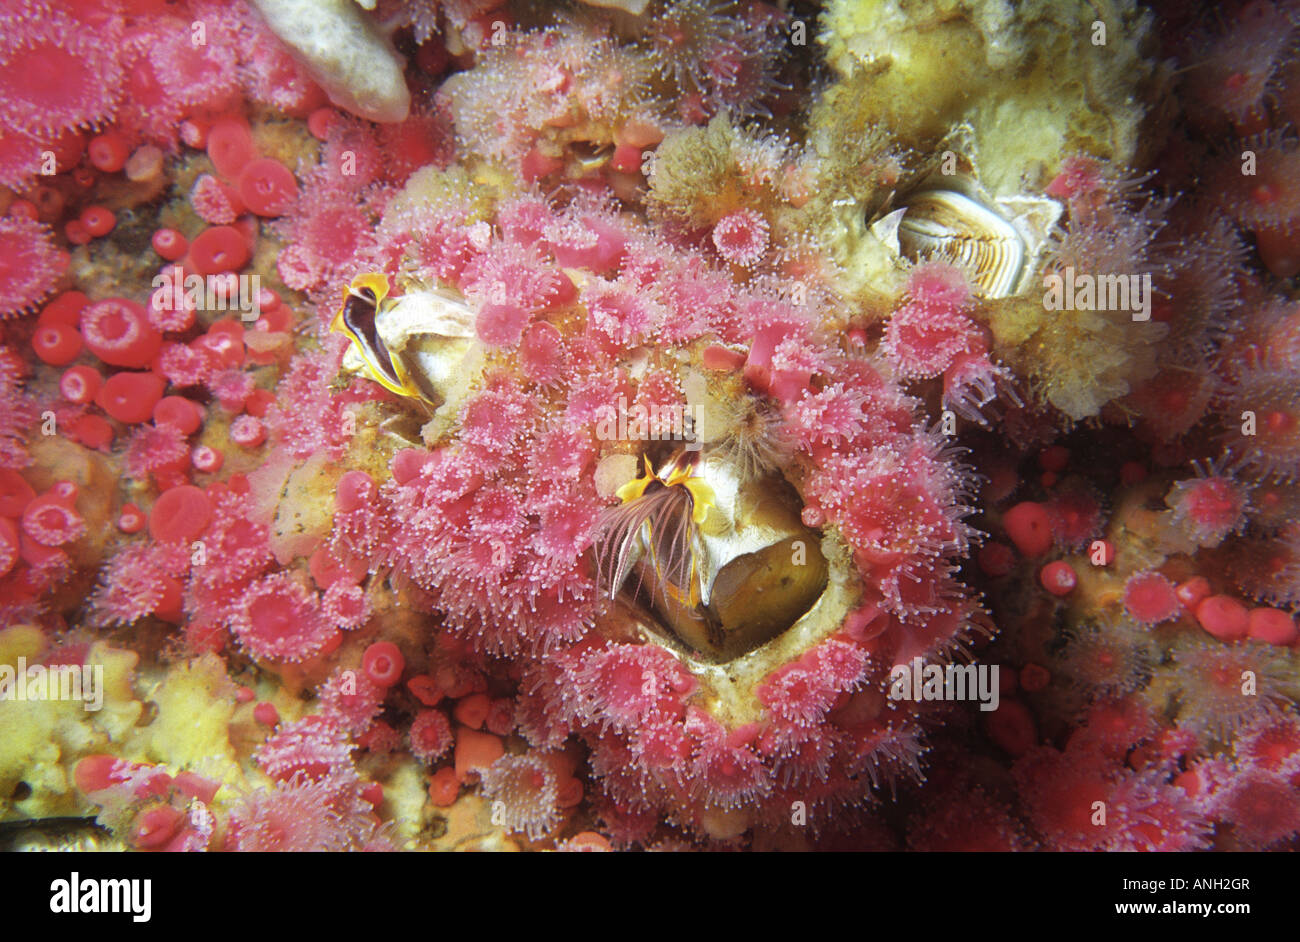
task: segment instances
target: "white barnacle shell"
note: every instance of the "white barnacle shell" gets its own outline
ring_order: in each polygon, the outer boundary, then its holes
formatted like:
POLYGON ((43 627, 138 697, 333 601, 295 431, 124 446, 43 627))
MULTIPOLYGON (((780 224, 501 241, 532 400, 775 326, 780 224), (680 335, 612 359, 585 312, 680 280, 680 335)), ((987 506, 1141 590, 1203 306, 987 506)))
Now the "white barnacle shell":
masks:
POLYGON ((475 332, 475 314, 463 297, 452 291, 435 288, 410 287, 401 295, 385 302, 376 316, 376 331, 390 352, 399 359, 415 385, 429 402, 435 404, 461 401, 481 368, 481 353, 475 332))
POLYGON ((410 95, 403 72, 403 61, 373 21, 350 0, 251 0, 267 25, 305 67, 335 105, 360 117, 377 122, 400 122, 407 118, 410 107, 410 95))
POLYGON ((974 200, 958 192, 945 190, 930 190, 910 195, 897 229, 900 254, 913 261, 929 257, 940 257, 966 270, 977 291, 986 297, 999 298, 1013 293, 1025 269, 1026 247, 1020 233, 1009 222, 974 200))
POLYGON ((966 270, 976 293, 991 300, 1017 294, 1027 286, 1050 233, 1060 215, 1061 205, 1050 199, 1024 196, 996 199, 987 196, 969 176, 935 176, 898 200, 898 208, 872 223, 870 230, 898 257, 914 262, 930 258, 942 259, 966 270))
POLYGON ((767 643, 808 615, 827 588, 828 564, 820 549, 820 536, 802 522, 797 492, 778 475, 751 477, 726 454, 707 454, 697 460, 680 451, 653 474, 664 486, 647 497, 642 490, 610 518, 620 522, 608 532, 617 534, 611 555, 612 587, 616 591, 633 567, 638 571, 637 590, 644 590, 667 633, 696 656, 709 660, 731 660, 767 643), (683 497, 681 468, 689 467, 687 488, 694 486, 691 499, 671 505, 665 499, 675 487, 683 497), (647 501, 662 501, 663 512, 636 510, 647 501))

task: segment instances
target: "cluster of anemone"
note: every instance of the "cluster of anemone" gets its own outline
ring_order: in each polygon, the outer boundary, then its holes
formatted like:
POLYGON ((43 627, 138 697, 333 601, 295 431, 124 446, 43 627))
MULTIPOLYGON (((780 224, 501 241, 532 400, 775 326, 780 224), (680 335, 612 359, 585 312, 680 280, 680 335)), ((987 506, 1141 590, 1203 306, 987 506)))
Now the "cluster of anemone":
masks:
POLYGON ((67 258, 54 244, 49 228, 37 221, 18 217, 6 217, 0 220, 0 269, 5 287, 0 299, 0 313, 9 316, 28 310, 49 296, 58 284, 67 267, 67 258))
POLYGON ((1242 5, 1221 20, 1219 41, 1211 45, 1203 35, 1194 37, 1210 52, 1195 56, 1195 67, 1189 75, 1189 94, 1206 109, 1197 120, 1213 123, 1230 124, 1237 131, 1248 131, 1267 122, 1271 103, 1282 90, 1288 78, 1284 67, 1297 24, 1293 5, 1263 0, 1242 5))
POLYGON ((1137 769, 1123 759, 1110 758, 1087 735, 1075 735, 1063 750, 1041 745, 1019 759, 1012 769, 1029 825, 1045 846, 1058 850, 1188 851, 1207 848, 1213 832, 1212 820, 1179 784, 1174 768, 1159 764, 1137 769))
MULTIPOLYGON (((1126 396, 1155 373, 1158 349, 1171 327, 1155 317, 1141 322, 1134 313, 1136 297, 1126 306, 1100 301, 1089 309, 1064 318, 1046 306, 1035 292, 1025 305, 1003 304, 993 311, 991 325, 994 337, 1019 374, 1029 382, 1040 399, 1075 422, 1099 414, 1109 401, 1126 396)), ((1176 262, 1166 258, 1157 239, 1165 225, 1169 202, 1142 192, 1114 167, 1083 159, 1093 169, 1080 173, 1069 161, 1044 192, 1063 201, 1066 214, 1054 237, 1042 279, 1035 281, 1035 290, 1050 275, 1067 280, 1074 274, 1143 273, 1157 284, 1173 270, 1176 262)))
MULTIPOLYGON (((73 168, 89 152, 91 167, 118 170, 134 155, 177 149, 183 120, 206 126, 214 117, 245 100, 274 105, 300 115, 323 102, 323 95, 247 4, 195 4, 186 19, 160 10, 125 11, 117 5, 92 3, 66 10, 38 0, 24 1, 4 11, 0 60, 4 67, 3 91, 5 132, 0 141, 0 181, 39 208, 41 222, 56 222, 65 191, 48 184, 48 154, 56 158, 58 172, 73 168), (91 146, 101 141, 109 157, 101 157, 91 146)), ((23 260, 0 303, 4 314, 26 310, 47 296, 67 264, 38 223, 5 219, 6 260, 23 260)))
MULTIPOLYGON (((967 511, 966 480, 941 443, 920 429, 911 401, 866 361, 836 348, 785 284, 715 271, 695 251, 675 247, 600 203, 582 199, 558 206, 533 197, 508 196, 487 235, 454 205, 418 220, 403 213, 401 197, 379 226, 407 246, 432 229, 444 245, 459 228, 459 264, 451 269, 415 249, 391 274, 463 292, 480 309, 476 331, 495 359, 457 410, 450 436, 427 452, 401 451, 385 484, 354 476, 338 491, 334 545, 419 586, 450 632, 480 649, 534 661, 521 706, 523 733, 542 749, 575 732, 591 744, 598 773, 616 804, 690 808, 680 823, 695 830, 723 829, 725 815, 783 790, 818 783, 826 810, 869 788, 918 774, 923 738, 903 707, 877 717, 867 706, 836 717, 859 690, 881 684, 888 656, 949 655, 975 638, 982 616, 951 575, 951 561, 966 552, 975 534, 960 520, 967 511), (702 356, 703 368, 747 398, 766 401, 768 438, 789 444, 748 447, 754 473, 773 473, 769 452, 794 455, 810 520, 837 529, 869 589, 856 629, 825 637, 799 660, 779 669, 757 687, 761 724, 732 728, 691 703, 698 683, 658 644, 594 643, 609 604, 598 597, 584 553, 599 536, 594 472, 611 450, 595 435, 603 404, 620 401, 665 408, 687 402, 686 379, 666 358, 638 377, 621 360, 624 350, 649 342, 702 356), (702 277, 714 287, 703 310, 693 304, 702 277), (645 700, 645 676, 667 672, 645 700), (576 322, 568 310, 576 303, 586 318, 576 322)), ((440 178, 418 177, 407 193, 440 186, 440 178)))

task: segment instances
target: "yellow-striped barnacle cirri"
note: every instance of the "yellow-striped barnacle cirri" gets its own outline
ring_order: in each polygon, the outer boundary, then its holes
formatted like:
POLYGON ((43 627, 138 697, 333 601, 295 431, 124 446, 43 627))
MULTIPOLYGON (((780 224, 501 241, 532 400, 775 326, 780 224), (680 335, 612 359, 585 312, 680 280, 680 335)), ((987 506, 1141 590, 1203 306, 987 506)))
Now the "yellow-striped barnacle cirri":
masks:
POLYGON ((463 297, 451 290, 411 284, 400 294, 392 294, 388 277, 376 272, 356 276, 344 291, 343 299, 331 325, 331 331, 343 334, 351 341, 342 366, 384 386, 388 391, 432 409, 462 401, 472 380, 478 375, 481 358, 474 332, 474 313, 463 297))
POLYGON ((623 485, 616 493, 622 503, 606 512, 598 554, 605 589, 612 597, 623 587, 653 610, 666 635, 703 661, 728 661, 751 651, 790 628, 809 611, 827 586, 827 563, 820 549, 820 535, 801 523, 795 490, 778 476, 745 477, 725 454, 680 450, 657 469, 644 457, 644 474, 623 485))

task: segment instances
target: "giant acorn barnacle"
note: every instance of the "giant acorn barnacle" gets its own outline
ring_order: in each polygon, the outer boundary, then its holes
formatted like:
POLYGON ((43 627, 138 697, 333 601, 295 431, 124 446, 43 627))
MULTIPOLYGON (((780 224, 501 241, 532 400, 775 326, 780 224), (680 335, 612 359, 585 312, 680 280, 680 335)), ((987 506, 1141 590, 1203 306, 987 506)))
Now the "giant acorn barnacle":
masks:
POLYGON ((645 458, 645 475, 625 484, 617 494, 624 503, 607 511, 599 557, 606 574, 607 592, 615 595, 635 569, 634 594, 648 601, 672 637, 706 660, 730 660, 757 647, 789 628, 808 612, 827 584, 827 563, 820 549, 820 536, 801 522, 793 487, 778 477, 744 478, 726 456, 681 450, 656 471, 645 458))
POLYGON ((1018 294, 1027 288, 1063 208, 1050 198, 1021 195, 996 199, 981 187, 971 163, 966 170, 948 167, 895 195, 885 212, 876 212, 869 221, 869 230, 899 258, 913 263, 929 259, 940 259, 961 267, 967 274, 976 293, 990 300, 1018 294))

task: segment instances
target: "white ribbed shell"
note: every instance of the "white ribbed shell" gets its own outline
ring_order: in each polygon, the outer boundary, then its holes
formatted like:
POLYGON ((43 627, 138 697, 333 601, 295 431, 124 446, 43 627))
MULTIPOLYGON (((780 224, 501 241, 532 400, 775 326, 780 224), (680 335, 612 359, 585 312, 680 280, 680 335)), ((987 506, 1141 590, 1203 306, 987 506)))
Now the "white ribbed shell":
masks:
POLYGON ((909 195, 897 220, 897 236, 900 255, 913 261, 929 258, 941 258, 965 269, 977 293, 989 298, 1002 298, 1014 293, 1024 273, 1028 252, 1023 237, 1011 223, 972 198, 951 190, 932 189, 909 195))

